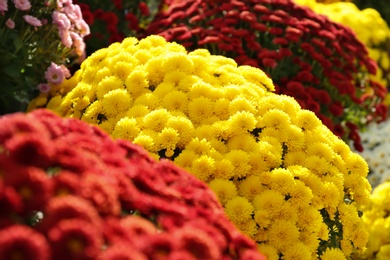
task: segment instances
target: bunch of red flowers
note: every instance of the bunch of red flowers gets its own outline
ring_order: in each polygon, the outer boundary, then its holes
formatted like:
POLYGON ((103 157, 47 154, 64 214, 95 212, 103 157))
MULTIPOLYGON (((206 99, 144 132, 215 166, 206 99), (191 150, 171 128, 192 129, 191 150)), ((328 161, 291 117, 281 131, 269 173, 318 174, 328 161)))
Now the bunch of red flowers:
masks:
POLYGON ((142 32, 149 22, 152 20, 158 9, 160 4, 160 0, 136 0, 128 1, 116 0, 112 1, 102 0, 74 0, 81 8, 83 17, 91 28, 91 34, 86 39, 87 49, 87 53, 90 54, 97 50, 108 46, 112 43, 121 41, 126 37, 131 36, 135 36, 142 32))
POLYGON ((0 119, 0 259, 159 259, 263 259, 252 241, 240 233, 224 215, 223 209, 210 189, 205 184, 168 161, 155 161, 141 148, 126 141, 114 140, 97 128, 75 119, 62 119, 51 112, 44 110, 37 110, 28 114, 9 114, 0 119))
POLYGON ((234 58, 238 64, 259 67, 271 77, 278 93, 293 96, 303 108, 311 110, 338 136, 353 140, 356 150, 362 150, 358 130, 362 128, 369 122, 375 120, 385 120, 387 111, 383 99, 387 91, 385 87, 369 79, 368 74, 375 74, 377 67, 376 62, 369 58, 366 48, 349 28, 333 22, 324 16, 318 15, 306 7, 298 6, 290 0, 249 0, 209 1, 190 0, 178 1, 166 0, 163 8, 146 30, 146 34, 160 34, 169 41, 176 41, 189 49, 206 48, 212 53, 234 58))

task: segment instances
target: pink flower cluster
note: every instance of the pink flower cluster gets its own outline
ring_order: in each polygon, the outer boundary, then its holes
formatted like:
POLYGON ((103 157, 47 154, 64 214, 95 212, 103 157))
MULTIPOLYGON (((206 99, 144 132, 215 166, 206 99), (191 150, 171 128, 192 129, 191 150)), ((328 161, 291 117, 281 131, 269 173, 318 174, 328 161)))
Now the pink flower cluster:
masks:
POLYGON ((226 217, 221 206, 212 191, 203 183, 190 174, 168 161, 155 161, 140 147, 123 140, 114 140, 97 128, 75 119, 63 119, 46 110, 37 110, 28 114, 9 114, 0 119, 0 259, 101 259, 105 260, 124 259, 264 259, 252 241, 240 233, 226 217))
POLYGON ((78 56, 82 56, 85 49, 85 45, 83 37, 89 34, 90 30, 88 24, 83 20, 81 10, 79 5, 73 4, 72 0, 57 0, 57 10, 53 12, 52 19, 53 17, 53 22, 58 28, 62 43, 68 48, 75 47, 76 52, 78 56))

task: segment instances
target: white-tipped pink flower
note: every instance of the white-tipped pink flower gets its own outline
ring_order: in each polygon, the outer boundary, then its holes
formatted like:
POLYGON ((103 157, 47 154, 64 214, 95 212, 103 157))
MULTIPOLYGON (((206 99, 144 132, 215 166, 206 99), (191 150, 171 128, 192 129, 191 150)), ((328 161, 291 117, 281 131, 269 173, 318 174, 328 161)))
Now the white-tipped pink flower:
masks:
POLYGON ((15 23, 10 17, 5 23, 8 28, 13 29, 14 29, 15 25, 15 23))
POLYGON ((31 25, 37 27, 42 26, 42 22, 40 20, 33 16, 29 15, 24 15, 23 17, 26 22, 31 25))
POLYGON ((65 78, 65 74, 63 70, 60 65, 54 64, 56 63, 51 62, 51 64, 48 68, 45 73, 45 77, 48 82, 54 84, 58 84, 62 83, 65 78))
POLYGON ((29 0, 13 0, 14 4, 16 8, 23 11, 27 11, 31 8, 31 4, 29 0))

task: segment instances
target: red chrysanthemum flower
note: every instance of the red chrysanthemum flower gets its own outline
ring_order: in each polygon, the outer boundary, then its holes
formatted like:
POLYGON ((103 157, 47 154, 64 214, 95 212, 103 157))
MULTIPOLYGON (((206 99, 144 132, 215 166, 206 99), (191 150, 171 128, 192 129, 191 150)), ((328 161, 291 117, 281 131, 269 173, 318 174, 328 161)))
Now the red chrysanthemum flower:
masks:
POLYGON ((105 179, 101 177, 94 174, 89 174, 82 180, 83 186, 81 192, 81 196, 92 202, 100 214, 105 215, 110 215, 117 216, 121 213, 121 209, 120 204, 118 200, 118 194, 113 185, 108 185, 105 179))
POLYGON ((74 259, 78 259, 93 260, 97 258, 103 244, 102 235, 93 225, 86 221, 78 219, 73 219, 71 220, 63 220, 48 231, 48 236, 55 259, 63 260, 74 259))
POLYGON ((49 200, 52 194, 52 186, 48 176, 41 169, 33 167, 16 167, 5 169, 7 172, 3 178, 5 186, 11 187, 17 192, 23 204, 23 212, 27 213, 36 210, 43 210, 42 206, 49 200))
POLYGON ((28 227, 19 225, 15 225, 0 230, 0 259, 9 260, 17 259, 20 260, 38 259, 43 260, 47 260, 51 259, 50 248, 46 239, 43 235, 28 227))
POLYGON ((184 251, 186 251, 193 255, 195 259, 220 259, 221 255, 216 246, 215 242, 212 237, 211 237, 205 232, 196 228, 190 228, 192 227, 178 230, 175 234, 179 243, 179 247, 184 251))
POLYGON ((137 251, 131 244, 125 243, 118 243, 116 244, 108 247, 102 254, 99 259, 104 260, 146 260, 148 259, 146 255, 145 255, 141 252, 137 251))
POLYGON ((71 219, 79 219, 93 224, 95 229, 101 227, 101 220, 96 209, 93 206, 93 205, 86 200, 77 196, 69 195, 64 195, 66 196, 56 197, 50 200, 44 212, 45 216, 41 224, 41 229, 47 230, 53 226, 58 222, 62 220, 71 219))

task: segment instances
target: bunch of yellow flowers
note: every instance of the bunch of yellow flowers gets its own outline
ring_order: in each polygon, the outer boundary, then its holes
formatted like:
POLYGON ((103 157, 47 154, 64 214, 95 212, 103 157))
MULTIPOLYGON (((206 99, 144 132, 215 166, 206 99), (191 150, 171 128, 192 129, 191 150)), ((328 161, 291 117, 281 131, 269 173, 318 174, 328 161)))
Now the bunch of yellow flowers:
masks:
POLYGON ((371 203, 368 207, 364 209, 364 214, 363 219, 366 224, 367 228, 369 232, 369 240, 367 245, 367 249, 363 256, 359 256, 359 259, 371 259, 384 260, 389 259, 390 255, 390 214, 389 216, 390 208, 390 182, 386 182, 381 184, 375 188, 371 197, 371 203))
MULTIPOLYGON (((359 40, 363 42, 367 46, 370 57, 378 62, 378 69, 376 75, 371 77, 376 81, 390 89, 390 62, 389 58, 390 48, 390 28, 386 21, 383 19, 378 11, 372 8, 368 8, 361 10, 353 3, 349 1, 343 1, 299 0, 295 0, 296 3, 307 6, 317 13, 325 15, 335 22, 337 22, 349 27, 355 32, 359 40)), ((387 104, 389 104, 389 97, 387 97, 387 104)))
POLYGON ((184 47, 176 43, 169 43, 159 36, 153 35, 139 41, 134 38, 127 38, 121 43, 115 43, 94 53, 83 62, 79 71, 71 78, 58 87, 53 87, 49 93, 41 95, 30 103, 30 110, 39 107, 46 107, 63 116, 78 118, 102 128, 114 137, 130 140, 142 146, 157 158, 167 158, 209 184, 218 197, 231 221, 243 232, 256 241, 260 251, 270 259, 341 259, 363 249, 367 242, 368 234, 361 218, 361 209, 369 200, 371 189, 366 177, 369 168, 362 157, 352 152, 346 144, 323 125, 313 112, 302 109, 292 97, 273 93, 274 87, 271 79, 261 70, 250 66, 238 66, 233 59, 210 54, 207 50, 200 49, 187 53, 184 47))

